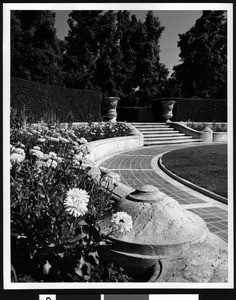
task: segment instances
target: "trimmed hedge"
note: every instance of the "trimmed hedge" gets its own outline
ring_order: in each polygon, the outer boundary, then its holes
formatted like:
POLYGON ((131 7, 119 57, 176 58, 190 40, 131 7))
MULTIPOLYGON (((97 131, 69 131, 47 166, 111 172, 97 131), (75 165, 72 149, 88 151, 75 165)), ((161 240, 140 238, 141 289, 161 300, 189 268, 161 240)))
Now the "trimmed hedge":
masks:
POLYGON ((11 107, 24 112, 27 116, 27 122, 37 122, 42 119, 46 121, 45 119, 55 120, 59 122, 94 122, 101 121, 101 95, 99 92, 64 88, 27 81, 11 77, 11 107))
POLYGON ((151 107, 150 106, 147 106, 143 107, 118 107, 117 110, 117 114, 118 114, 117 118, 119 121, 134 122, 152 122, 153 120, 151 107))
POLYGON ((173 112, 173 116, 170 121, 188 121, 190 120, 194 122, 227 122, 227 100, 223 99, 206 99, 184 98, 161 98, 159 99, 154 99, 152 102, 152 107, 154 119, 156 121, 163 121, 163 117, 161 116, 162 112, 162 108, 161 101, 166 100, 173 100, 177 102, 174 105, 173 112))

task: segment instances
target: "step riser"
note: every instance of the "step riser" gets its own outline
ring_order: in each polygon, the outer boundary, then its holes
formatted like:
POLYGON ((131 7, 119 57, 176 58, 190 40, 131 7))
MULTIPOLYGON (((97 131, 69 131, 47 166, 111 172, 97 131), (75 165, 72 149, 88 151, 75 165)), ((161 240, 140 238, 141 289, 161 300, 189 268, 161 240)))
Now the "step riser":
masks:
POLYGON ((146 137, 151 136, 158 136, 156 135, 165 136, 180 135, 185 135, 184 133, 180 133, 177 131, 169 131, 167 132, 158 132, 146 133, 142 132, 142 133, 145 137, 148 136, 146 137))
POLYGON ((144 126, 146 127, 142 126, 134 126, 138 129, 142 129, 151 128, 149 129, 156 128, 172 128, 170 126, 160 125, 158 126, 144 126))
POLYGON ((188 140, 191 139, 192 141, 192 137, 189 137, 181 136, 180 137, 176 137, 170 138, 168 137, 164 138, 166 137, 161 138, 151 139, 145 139, 145 142, 152 141, 163 141, 167 140, 172 141, 184 140, 188 140))
POLYGON ((170 135, 160 134, 162 135, 153 135, 143 137, 145 138, 145 140, 151 139, 164 138, 171 138, 169 139, 179 137, 181 138, 185 136, 184 134, 180 134, 170 135))
POLYGON ((151 133, 166 132, 171 132, 175 130, 172 128, 159 128, 157 129, 151 129, 153 130, 147 129, 141 129, 143 130, 137 129, 143 133, 151 133))
POLYGON ((170 141, 164 141, 148 142, 144 142, 144 146, 160 145, 169 144, 184 143, 190 143, 197 142, 201 142, 201 140, 191 139, 190 140, 186 140, 170 141))

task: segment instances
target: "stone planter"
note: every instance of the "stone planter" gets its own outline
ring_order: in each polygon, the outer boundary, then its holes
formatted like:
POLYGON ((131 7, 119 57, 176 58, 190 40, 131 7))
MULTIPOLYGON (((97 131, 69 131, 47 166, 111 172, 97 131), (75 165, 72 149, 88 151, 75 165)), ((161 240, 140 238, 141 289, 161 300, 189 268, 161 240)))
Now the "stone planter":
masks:
POLYGON ((175 103, 175 101, 171 100, 164 100, 166 101, 162 101, 163 113, 162 115, 163 117, 166 121, 167 122, 169 122, 169 119, 173 117, 173 107, 175 103))
MULTIPOLYGON (((112 243, 111 247, 100 247, 99 256, 108 262, 113 262, 125 269, 128 274, 137 280, 144 280, 148 277, 147 274, 151 275, 153 267, 155 270, 156 277, 160 276, 161 271, 161 265, 157 262, 169 259, 177 259, 182 257, 183 252, 187 251, 191 245, 205 240, 208 230, 204 221, 200 217, 193 213, 184 209, 177 201, 161 192, 155 186, 145 185, 135 191, 124 197, 116 202, 113 208, 114 211, 123 211, 127 213, 132 217, 133 223, 133 229, 124 235, 110 236, 112 243)), ((111 230, 110 215, 101 224, 102 231, 106 234, 111 230)))
POLYGON ((105 121, 116 122, 117 116, 117 105, 120 98, 118 97, 106 97, 105 96, 104 101, 106 108, 106 113, 103 117, 104 122, 105 121))

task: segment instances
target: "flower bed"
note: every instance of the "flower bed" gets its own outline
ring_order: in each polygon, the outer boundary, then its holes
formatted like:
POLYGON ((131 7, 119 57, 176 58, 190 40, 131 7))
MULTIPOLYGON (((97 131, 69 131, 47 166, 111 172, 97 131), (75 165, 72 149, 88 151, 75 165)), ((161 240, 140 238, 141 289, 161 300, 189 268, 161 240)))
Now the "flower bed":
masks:
MULTIPOLYGON (((58 126, 33 125, 11 130, 11 145, 10 149, 11 177, 11 246, 12 268, 15 280, 23 282, 34 281, 38 282, 73 281, 87 282, 100 281, 134 281, 119 268, 113 264, 106 264, 100 260, 97 250, 101 245, 110 245, 109 235, 101 234, 99 224, 112 205, 111 194, 119 179, 118 175, 102 168, 96 181, 89 171, 97 164, 88 159, 90 148, 86 138, 80 137, 81 128, 64 125, 58 126)), ((132 229, 132 220, 121 212, 111 217, 111 232, 119 231, 123 234, 132 229)))

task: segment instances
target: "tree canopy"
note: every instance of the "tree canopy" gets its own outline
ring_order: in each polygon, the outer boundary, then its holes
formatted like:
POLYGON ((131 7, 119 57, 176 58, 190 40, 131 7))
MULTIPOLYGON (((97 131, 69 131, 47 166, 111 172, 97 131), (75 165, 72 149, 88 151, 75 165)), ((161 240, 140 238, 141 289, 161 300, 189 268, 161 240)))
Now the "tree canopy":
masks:
POLYGON ((60 50, 58 40, 56 36, 56 30, 54 26, 55 20, 55 12, 34 10, 32 11, 19 10, 11 12, 11 75, 19 78, 31 80, 36 82, 52 84, 53 85, 61 85, 62 83, 60 76, 60 50))
POLYGON ((71 88, 92 90, 100 89, 104 95, 121 97, 125 104, 145 104, 152 98, 160 96, 163 89, 163 83, 167 81, 168 70, 160 61, 159 52, 160 54, 159 40, 164 29, 159 22, 158 18, 154 16, 152 10, 147 13, 145 21, 137 20, 136 15, 130 15, 130 11, 72 11, 69 15, 68 21, 69 29, 68 35, 63 42, 56 38, 55 19, 55 13, 51 11, 12 11, 11 16, 11 76, 26 79, 38 82, 64 86, 71 88))
POLYGON ((174 67, 174 72, 172 77, 170 80, 170 85, 175 86, 174 90, 176 94, 172 96, 192 97, 213 98, 227 98, 227 25, 226 12, 222 11, 203 11, 202 16, 198 19, 193 27, 185 33, 179 35, 179 40, 178 45, 180 48, 180 52, 181 64, 174 67))

